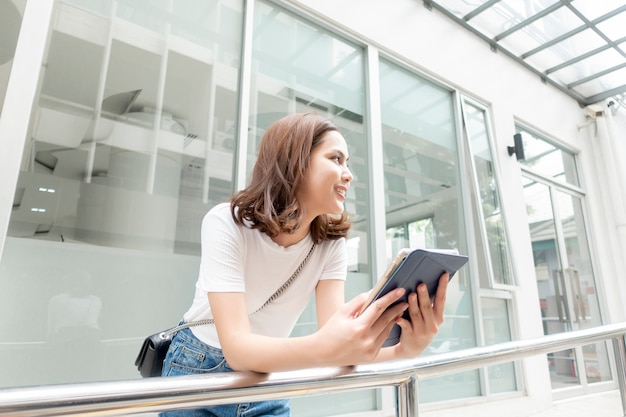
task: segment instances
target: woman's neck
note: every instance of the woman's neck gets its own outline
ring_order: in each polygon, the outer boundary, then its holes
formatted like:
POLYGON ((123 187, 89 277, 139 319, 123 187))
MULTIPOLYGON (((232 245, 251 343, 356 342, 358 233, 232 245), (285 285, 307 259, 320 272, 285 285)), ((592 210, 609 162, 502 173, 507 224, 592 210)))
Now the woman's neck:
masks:
POLYGON ((309 233, 310 227, 303 228, 301 227, 293 233, 282 233, 271 239, 276 243, 281 246, 286 248, 295 244, 299 242, 306 237, 309 233))

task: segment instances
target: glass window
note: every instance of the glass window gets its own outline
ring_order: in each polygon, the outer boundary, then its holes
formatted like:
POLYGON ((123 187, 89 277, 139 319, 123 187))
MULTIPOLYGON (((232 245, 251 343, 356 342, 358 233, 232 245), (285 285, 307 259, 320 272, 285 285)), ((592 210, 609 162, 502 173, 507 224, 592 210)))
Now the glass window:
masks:
MULTIPOLYGON (((347 139, 354 179, 345 205, 354 223, 348 242, 347 298, 371 288, 370 175, 363 48, 270 2, 255 1, 252 33, 251 68, 248 135, 238 139, 240 60, 242 53, 243 2, 239 0, 194 0, 186 2, 131 0, 66 0, 56 2, 41 84, 30 127, 33 137, 26 145, 0 271, 0 315, 20 318, 20 322, 0 321, 3 334, 0 387, 137 378, 132 361, 145 335, 175 323, 188 307, 199 265, 200 220, 212 206, 233 194, 236 167, 235 148, 244 143, 247 172, 256 158, 257 146, 267 126, 288 113, 312 111, 332 119, 347 139), (152 307, 155 299, 162 300, 160 309, 152 307), (32 372, 19 365, 32 362, 32 372)), ((380 61, 380 104, 385 191, 384 198, 388 259, 402 247, 455 248, 466 254, 470 245, 483 248, 482 272, 490 270, 489 259, 498 264, 493 275, 504 283, 508 262, 484 112, 477 108, 470 118, 466 138, 470 146, 459 149, 453 93, 389 61, 380 61), (472 200, 461 201, 461 184, 478 183, 472 200), (469 243, 465 226, 484 231, 469 243), (486 241, 492 226, 496 241, 492 247, 486 241), (470 148, 473 162, 458 160, 470 148), (459 173, 460 166, 473 165, 475 171, 459 173)), ((446 322, 426 355, 472 347, 495 335, 481 330, 488 322, 476 322, 473 311, 497 310, 491 306, 474 307, 469 267, 453 277, 446 306, 446 322)), ((294 410, 299 416, 373 411, 379 405, 377 389, 328 396, 339 400, 320 403, 319 398, 295 399, 294 410)), ((469 372, 420 382, 420 394, 429 402, 481 395, 480 371, 469 372)), ((297 324, 294 335, 308 334, 317 327, 313 302, 297 324)))
MULTIPOLYGON (((405 247, 417 248, 421 247, 446 249, 455 248, 466 254, 465 235, 461 197, 459 187, 459 166, 452 93, 388 61, 380 60, 380 87, 382 122, 385 193, 385 216, 387 227, 387 256, 389 263, 398 250, 405 247)), ((438 353, 476 346, 471 291, 467 268, 463 268, 451 281, 448 291, 446 305, 446 321, 426 354, 438 353)), ((428 402, 480 395, 478 371, 471 371, 448 378, 438 378, 420 381, 420 398, 428 402)))
MULTIPOLYGON (((353 224, 348 242, 348 256, 349 270, 345 294, 348 299, 371 288, 370 248, 367 244, 369 232, 368 179, 366 130, 364 122, 365 95, 364 72, 364 55, 362 49, 270 3, 256 2, 255 7, 252 60, 252 72, 248 150, 248 163, 250 168, 256 157, 258 145, 267 127, 277 119, 288 114, 300 112, 312 112, 326 116, 336 124, 346 139, 350 155, 350 168, 354 176, 345 204, 346 210, 351 216, 353 224)), ((375 409, 376 396, 374 391, 363 391, 341 395, 342 401, 320 402, 318 397, 293 399, 294 412, 299 415, 321 415, 365 411, 375 409)), ((309 334, 317 329, 314 304, 310 303, 294 329, 293 335, 309 334)))
MULTIPOLYGON (((517 126, 525 140, 527 160, 524 164, 524 196, 527 209, 540 307, 544 331, 546 335, 596 327, 603 323, 590 247, 591 243, 584 207, 584 190, 576 190, 566 184, 579 185, 574 154, 557 146, 539 135, 517 126)), ((611 374, 606 343, 602 342, 548 354, 549 370, 553 389, 569 387, 611 380, 611 374)))
MULTIPOLYGON (((484 344, 487 346, 495 344, 508 342, 512 340, 511 333, 508 304, 506 299, 482 297, 481 302, 484 337, 485 339, 484 344)), ((487 367, 487 376, 489 384, 489 392, 492 394, 511 391, 515 391, 517 387, 515 371, 515 366, 513 362, 508 362, 487 367)))
POLYGON ((350 168, 354 176, 345 205, 354 225, 350 233, 349 246, 349 270, 352 274, 348 282, 349 296, 370 288, 369 248, 364 243, 368 241, 368 221, 369 213, 367 179, 368 181, 366 134, 363 118, 365 89, 364 81, 363 50, 271 4, 260 2, 255 5, 255 32, 253 46, 252 66, 254 70, 251 95, 248 161, 254 163, 258 145, 266 128, 277 119, 288 114, 298 112, 312 112, 329 117, 338 127, 346 139, 350 154, 350 168))
POLYGON ((548 178, 575 186, 579 186, 580 184, 575 162, 575 155, 571 152, 520 126, 516 126, 517 132, 522 134, 523 145, 524 147, 525 159, 519 161, 525 166, 548 178))
POLYGON ((477 262, 480 273, 481 288, 491 288, 496 284, 514 284, 511 268, 509 253, 500 201, 499 191, 489 133, 489 126, 485 110, 464 101, 462 106, 468 145, 473 162, 467 166, 474 168, 471 176, 475 184, 469 188, 473 203, 477 210, 473 211, 475 215, 475 222, 477 229, 474 238, 478 257, 477 262))
POLYGON ((19 322, 3 320, 0 330, 7 336, 1 363, 0 387, 139 377, 131 362, 146 334, 176 323, 187 308, 193 292, 199 261, 200 221, 210 207, 233 194, 233 155, 243 14, 241 1, 225 0, 176 2, 84 1, 57 2, 38 102, 34 105, 31 125, 32 139, 25 150, 0 271, 3 290, 0 296, 0 315, 22 317, 19 322), (19 365, 32 362, 31 372, 19 365))

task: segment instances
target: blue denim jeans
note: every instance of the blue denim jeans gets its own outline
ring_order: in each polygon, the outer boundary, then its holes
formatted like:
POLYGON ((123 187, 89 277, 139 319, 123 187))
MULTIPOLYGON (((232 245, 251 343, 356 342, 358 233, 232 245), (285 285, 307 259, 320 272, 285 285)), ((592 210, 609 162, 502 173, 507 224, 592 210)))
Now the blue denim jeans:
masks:
MULTIPOLYGON (((174 336, 164 362, 162 376, 189 375, 207 373, 229 372, 233 371, 228 365, 220 349, 207 345, 195 337, 189 328, 180 331, 174 336)), ((161 417, 268 417, 272 416, 287 417, 291 416, 289 400, 272 400, 267 401, 248 403, 231 404, 215 406, 200 409, 180 410, 161 413, 161 417)))

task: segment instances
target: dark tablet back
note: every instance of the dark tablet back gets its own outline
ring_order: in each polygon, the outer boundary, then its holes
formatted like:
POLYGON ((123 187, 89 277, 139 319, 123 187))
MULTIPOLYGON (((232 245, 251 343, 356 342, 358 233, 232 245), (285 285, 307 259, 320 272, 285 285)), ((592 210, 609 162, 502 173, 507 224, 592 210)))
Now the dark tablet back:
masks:
MULTIPOLYGON (((416 291, 417 286, 423 282, 427 285, 428 291, 432 301, 434 297, 438 286, 439 279, 444 272, 448 272, 450 280, 454 275, 468 260, 467 256, 449 252, 432 251, 427 249, 416 249, 411 252, 405 257, 403 262, 396 268, 385 286, 381 289, 376 297, 377 298, 396 288, 400 287, 405 289, 405 294, 398 302, 403 301, 407 302, 409 294, 416 291)), ((399 343, 400 333, 400 327, 395 325, 383 346, 391 346, 399 343)), ((408 310, 404 317, 408 319, 408 310)))

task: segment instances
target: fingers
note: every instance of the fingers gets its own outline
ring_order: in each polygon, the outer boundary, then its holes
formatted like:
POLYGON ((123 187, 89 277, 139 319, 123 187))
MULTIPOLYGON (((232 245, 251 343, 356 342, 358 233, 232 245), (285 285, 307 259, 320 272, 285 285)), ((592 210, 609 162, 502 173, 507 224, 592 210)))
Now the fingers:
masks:
POLYGON ((421 319, 426 322, 432 321, 434 315, 433 312, 433 307, 427 287, 425 284, 420 284, 417 288, 417 294, 414 294, 414 299, 416 298, 418 302, 416 308, 417 312, 416 316, 419 318, 421 315, 421 319))
POLYGON ((361 293, 348 302, 345 306, 348 310, 349 317, 355 317, 359 314, 362 309, 363 305, 366 301, 368 297, 368 293, 361 293))
POLYGON ((446 298, 447 290, 449 283, 449 275, 446 271, 440 278, 439 282, 435 296, 433 307, 434 314, 439 324, 443 323, 444 319, 444 313, 446 298))
POLYGON ((443 323, 443 319, 447 289, 449 280, 449 275, 446 271, 440 278, 433 302, 425 284, 421 284, 417 287, 416 292, 409 295, 409 312, 412 320, 422 320, 425 322, 439 324, 443 323))
POLYGON ((376 333, 379 334, 385 333, 385 329, 389 327, 389 331, 396 320, 404 311, 409 306, 406 302, 397 302, 405 293, 405 289, 399 288, 386 294, 369 305, 361 314, 359 318, 365 321, 365 325, 376 333), (392 305, 394 303, 398 304, 392 305))
POLYGON ((376 346, 381 347, 391 332, 395 324, 400 324, 400 322, 405 321, 407 320, 401 320, 403 319, 397 320, 397 319, 391 321, 385 326, 383 330, 378 336, 376 340, 376 346))
POLYGON ((397 288, 381 297, 375 301, 365 309, 361 315, 367 317, 367 320, 374 321, 378 319, 386 310, 404 294, 405 290, 401 288, 397 288))

